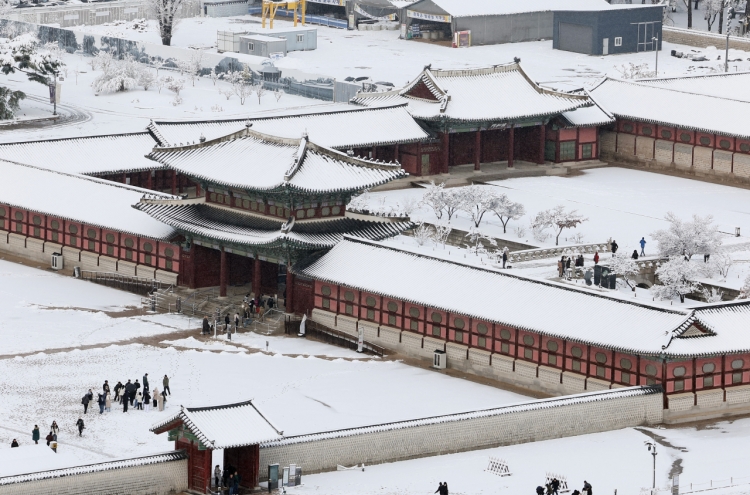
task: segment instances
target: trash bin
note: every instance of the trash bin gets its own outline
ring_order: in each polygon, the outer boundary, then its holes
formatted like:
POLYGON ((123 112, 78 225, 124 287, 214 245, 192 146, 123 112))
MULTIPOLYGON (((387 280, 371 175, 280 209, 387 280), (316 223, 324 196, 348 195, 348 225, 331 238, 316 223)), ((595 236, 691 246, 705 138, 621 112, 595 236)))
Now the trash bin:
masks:
POLYGON ((447 361, 447 357, 445 352, 441 350, 435 350, 434 353, 433 363, 432 367, 436 369, 446 369, 447 361))

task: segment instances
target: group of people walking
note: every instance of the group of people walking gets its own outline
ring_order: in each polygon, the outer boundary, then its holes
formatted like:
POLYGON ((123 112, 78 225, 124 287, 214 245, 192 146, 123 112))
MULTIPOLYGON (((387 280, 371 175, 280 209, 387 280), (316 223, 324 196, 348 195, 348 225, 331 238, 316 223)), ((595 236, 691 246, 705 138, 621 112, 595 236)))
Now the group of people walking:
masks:
MULTIPOLYGON (((232 318, 228 312, 223 319, 224 326, 223 331, 231 341, 231 330, 237 331, 240 326, 246 327, 248 321, 255 319, 262 322, 266 312, 277 306, 274 297, 257 296, 253 297, 249 293, 244 296, 240 311, 235 313, 232 318)), ((220 321, 210 322, 207 316, 204 316, 202 323, 202 329, 201 334, 207 335, 220 330, 220 321)))
MULTIPOLYGON (((59 428, 56 422, 57 421, 53 421, 50 427, 49 434, 45 437, 46 445, 56 452, 57 452, 57 441, 59 432, 59 428)), ((32 440, 37 446, 41 438, 41 434, 40 429, 38 425, 34 425, 32 432, 32 440)), ((11 445, 11 448, 19 447, 20 445, 17 439, 13 438, 11 445)), ((78 421, 82 421, 80 417, 78 421)))
MULTIPOLYGON (((560 481, 556 478, 552 478, 546 483, 544 487, 540 486, 536 487, 536 495, 559 495, 560 481)), ((592 486, 585 479, 581 491, 578 490, 574 490, 571 495, 593 495, 592 486)))

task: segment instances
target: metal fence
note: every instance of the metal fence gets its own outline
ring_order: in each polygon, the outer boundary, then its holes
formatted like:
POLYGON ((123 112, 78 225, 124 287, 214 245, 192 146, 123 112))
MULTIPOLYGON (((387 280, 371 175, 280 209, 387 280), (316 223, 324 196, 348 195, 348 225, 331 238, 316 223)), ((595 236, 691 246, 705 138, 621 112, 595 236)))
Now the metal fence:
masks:
POLYGON ((141 295, 147 295, 160 289, 167 289, 172 285, 163 283, 158 280, 124 275, 119 273, 111 272, 81 271, 81 279, 141 295))
MULTIPOLYGON (((310 336, 318 340, 334 345, 354 350, 358 350, 358 338, 354 336, 331 328, 307 318, 305 325, 305 336, 310 336)), ((288 315, 285 321, 285 334, 298 335, 300 330, 301 320, 299 317, 288 315)), ((385 353, 385 348, 365 341, 363 345, 363 350, 371 354, 383 357, 385 353)))

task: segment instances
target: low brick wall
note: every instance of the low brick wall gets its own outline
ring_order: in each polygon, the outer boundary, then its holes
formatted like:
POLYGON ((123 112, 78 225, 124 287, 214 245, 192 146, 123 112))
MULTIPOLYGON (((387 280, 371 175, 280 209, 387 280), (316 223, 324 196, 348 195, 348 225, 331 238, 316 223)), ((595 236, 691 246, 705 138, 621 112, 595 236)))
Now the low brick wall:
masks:
POLYGON ((56 470, 11 477, 0 478, 0 495, 165 495, 179 493, 187 489, 188 477, 187 457, 183 450, 168 453, 138 458, 56 470))
MULTIPOLYGON (((722 35, 695 30, 663 26, 662 31, 663 41, 702 48, 712 46, 723 49, 726 45, 726 35, 722 35)), ((747 51, 750 50, 750 39, 733 36, 729 36, 729 40, 730 48, 734 49, 747 51)))
POLYGON ((552 439, 643 425, 661 424, 663 417, 661 388, 633 387, 560 398, 533 401, 517 405, 445 416, 288 438, 266 444, 260 446, 260 466, 276 463, 282 466, 297 463, 307 473, 335 470, 337 465, 373 464, 552 439))

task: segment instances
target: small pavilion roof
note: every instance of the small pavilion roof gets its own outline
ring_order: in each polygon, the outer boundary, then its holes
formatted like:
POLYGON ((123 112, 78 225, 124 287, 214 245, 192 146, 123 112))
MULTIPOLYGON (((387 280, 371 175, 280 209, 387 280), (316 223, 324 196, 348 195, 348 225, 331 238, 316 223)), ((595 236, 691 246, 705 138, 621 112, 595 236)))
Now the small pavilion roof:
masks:
POLYGON ((509 121, 527 119, 542 119, 592 104, 591 100, 585 95, 563 93, 543 88, 531 80, 517 62, 473 69, 434 69, 428 66, 410 83, 402 89, 381 93, 360 93, 351 101, 365 106, 379 106, 407 101, 412 116, 420 120, 435 121, 443 120, 465 122, 509 121))
POLYGON ((136 172, 163 168, 158 164, 145 157, 152 149, 156 143, 147 131, 138 133, 70 138, 0 144, 0 159, 12 161, 61 172, 91 175, 136 172))
POLYGON ((355 238, 347 237, 327 253, 304 260, 293 268, 295 272, 313 279, 349 287, 489 322, 493 322, 553 337, 571 340, 622 352, 683 357, 749 351, 750 335, 746 330, 750 321, 750 300, 698 308, 668 308, 647 302, 626 300, 589 289, 530 278, 490 268, 477 267, 426 255, 420 252, 355 238))
POLYGON ((750 103, 703 94, 694 93, 671 89, 669 85, 660 86, 606 78, 590 91, 592 95, 601 106, 617 118, 644 122, 671 127, 678 127, 702 132, 746 139, 750 139, 750 130, 743 117, 750 112, 750 103))
POLYGON ((258 409, 250 400, 240 403, 208 407, 202 407, 190 408, 181 406, 179 412, 152 426, 149 431, 159 434, 183 425, 200 440, 203 445, 212 449, 219 449, 239 447, 253 445, 280 439, 283 435, 258 409))
POLYGON ((0 204, 7 205, 76 222, 159 240, 167 240, 175 235, 174 229, 133 208, 144 196, 161 200, 174 200, 179 198, 174 196, 105 180, 76 174, 67 174, 0 160, 0 173, 4 179, 0 183, 0 204))
POLYGON ((297 139, 279 138, 260 133, 247 128, 243 136, 227 140, 220 139, 200 144, 175 148, 158 148, 148 155, 151 159, 189 176, 221 186, 269 193, 287 191, 320 194, 355 191, 371 188, 407 176, 398 163, 387 163, 350 156, 341 152, 315 144, 306 136, 297 139))
POLYGON ((368 221, 343 217, 324 220, 312 220, 295 222, 289 229, 285 222, 250 214, 233 211, 231 209, 203 203, 199 204, 184 204, 146 200, 135 207, 153 218, 170 226, 187 235, 191 235, 244 246, 270 248, 279 247, 285 244, 295 246, 300 249, 314 250, 332 247, 342 240, 345 234, 352 234, 372 240, 380 240, 392 237, 412 227, 413 223, 404 221, 390 222, 368 221))
POLYGON ((335 104, 314 106, 303 111, 291 112, 269 116, 261 116, 238 120, 195 122, 151 122, 149 129, 162 146, 174 146, 180 143, 198 142, 201 136, 209 140, 243 132, 247 123, 252 124, 252 129, 261 133, 279 137, 296 139, 306 132, 312 142, 331 148, 341 149, 411 143, 429 139, 429 134, 416 123, 409 113, 405 103, 376 108, 364 108, 357 105, 335 104))

